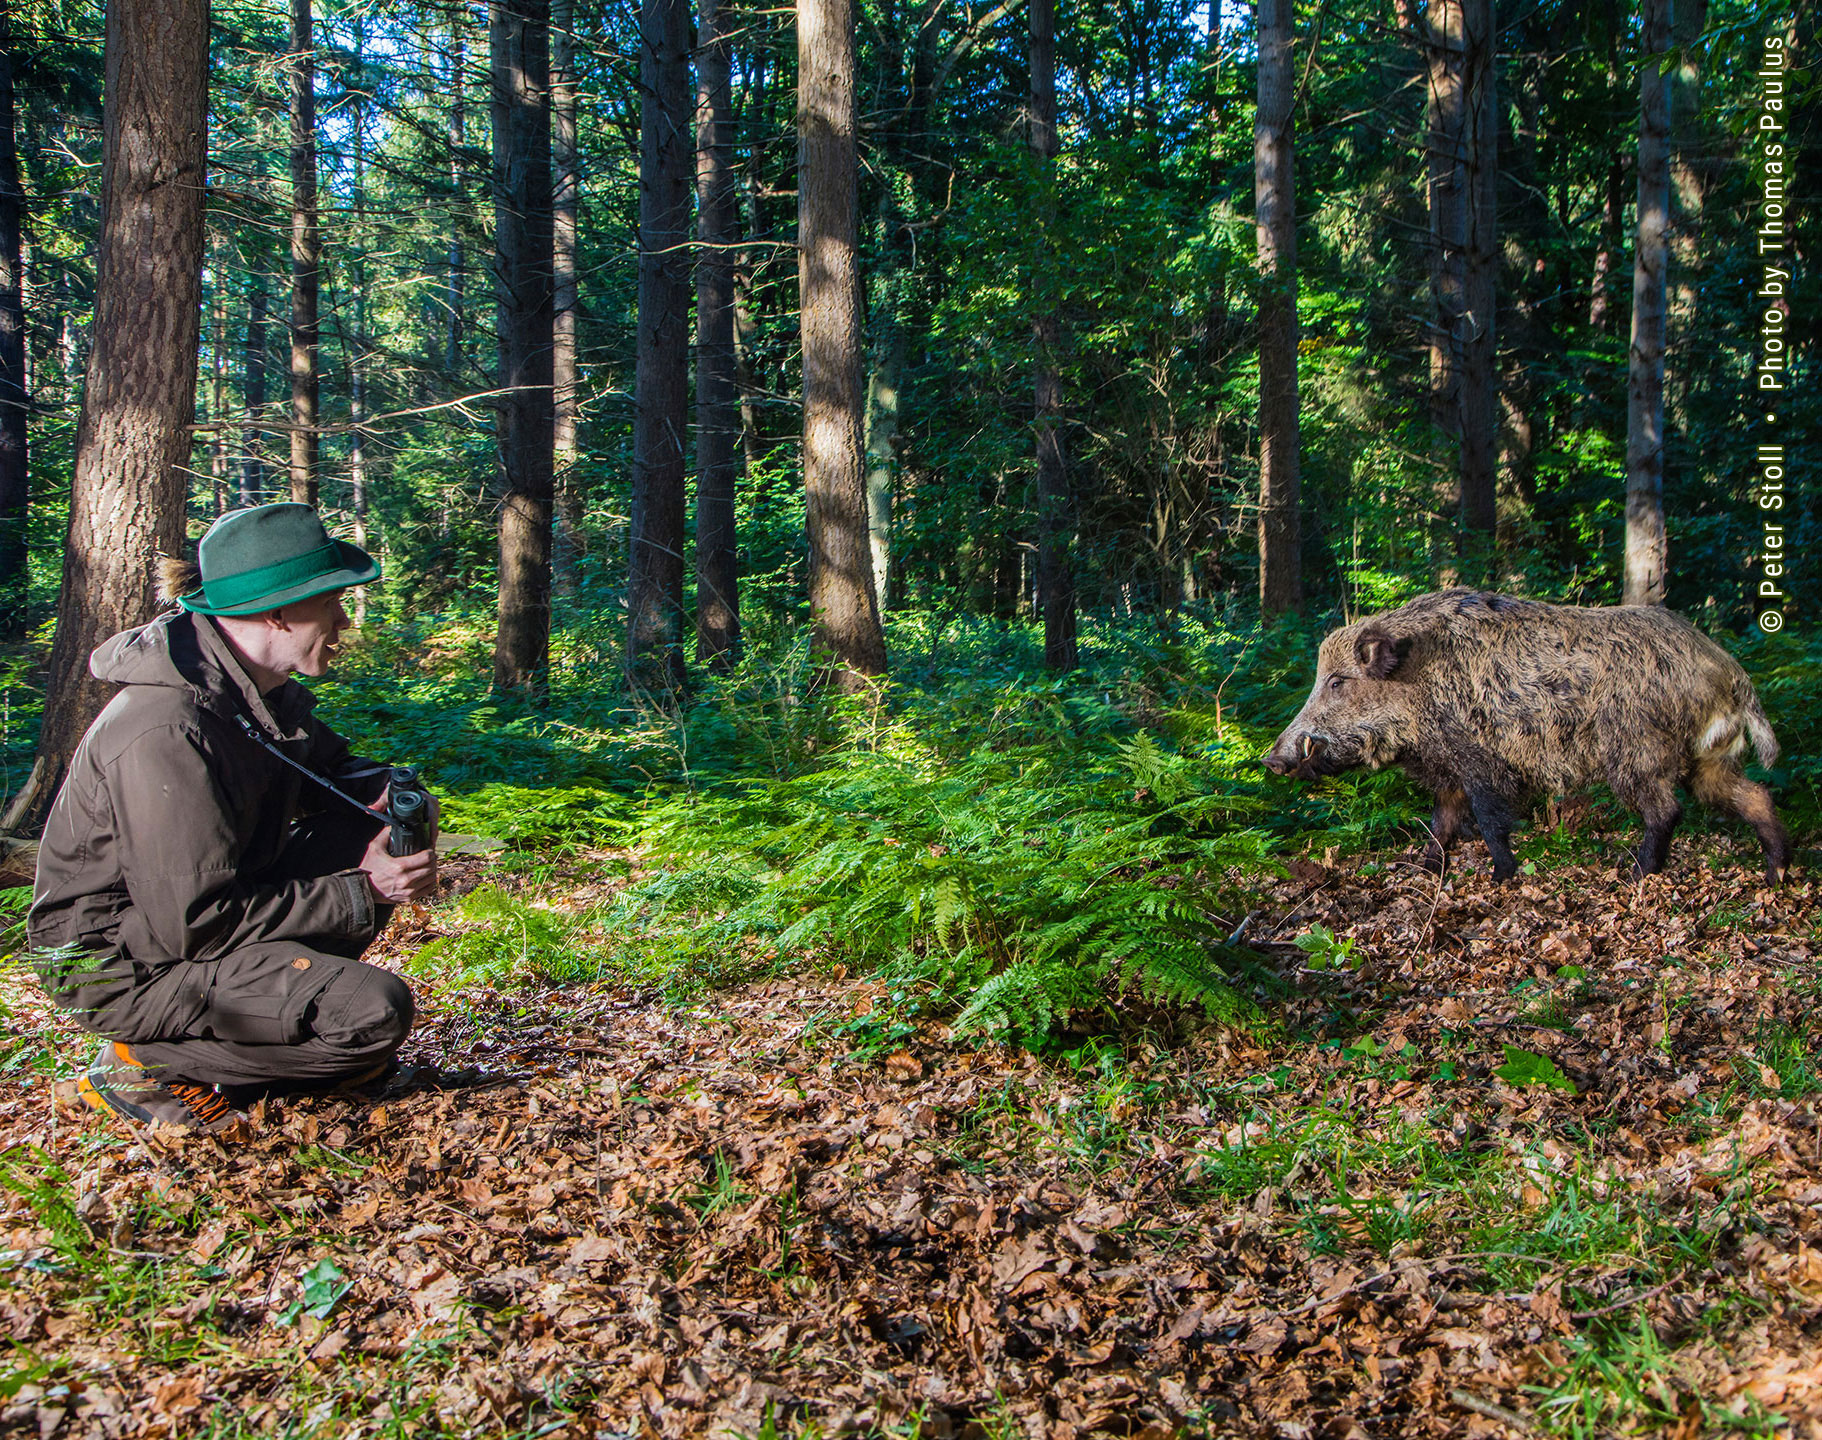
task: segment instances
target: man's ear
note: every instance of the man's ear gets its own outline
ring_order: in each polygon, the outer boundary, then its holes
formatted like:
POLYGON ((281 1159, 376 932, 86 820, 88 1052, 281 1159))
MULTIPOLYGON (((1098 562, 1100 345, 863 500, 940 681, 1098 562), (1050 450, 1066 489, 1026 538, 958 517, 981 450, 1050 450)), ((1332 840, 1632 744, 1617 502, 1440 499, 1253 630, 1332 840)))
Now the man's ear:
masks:
POLYGON ((1368 678, 1385 679, 1392 675, 1409 651, 1410 639, 1396 640, 1384 630, 1372 628, 1362 632, 1355 643, 1356 658, 1368 678))

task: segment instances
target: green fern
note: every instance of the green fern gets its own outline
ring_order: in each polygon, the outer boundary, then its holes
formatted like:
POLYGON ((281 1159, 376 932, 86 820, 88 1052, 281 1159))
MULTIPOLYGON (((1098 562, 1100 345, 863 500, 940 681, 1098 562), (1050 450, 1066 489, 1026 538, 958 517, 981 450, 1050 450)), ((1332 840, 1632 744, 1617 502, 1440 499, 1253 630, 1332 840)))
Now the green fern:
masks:
POLYGON ((926 754, 849 753, 840 770, 747 784, 738 791, 658 806, 642 836, 648 851, 678 868, 626 892, 608 923, 617 944, 669 946, 703 960, 712 945, 763 943, 870 967, 917 984, 931 1003, 960 1002, 958 1026, 1035 1041, 1083 1011, 1105 1011, 1127 993, 1238 1023, 1253 1012, 1212 956, 1237 882, 1268 866, 1269 837, 1234 825, 1234 812, 1198 781, 1195 765, 1149 742, 1101 756, 1099 764, 1065 763, 1050 749, 979 750, 949 765, 926 754), (687 921, 664 900, 709 875, 742 878, 710 894, 687 921), (1133 786, 1135 772, 1155 783, 1133 786))

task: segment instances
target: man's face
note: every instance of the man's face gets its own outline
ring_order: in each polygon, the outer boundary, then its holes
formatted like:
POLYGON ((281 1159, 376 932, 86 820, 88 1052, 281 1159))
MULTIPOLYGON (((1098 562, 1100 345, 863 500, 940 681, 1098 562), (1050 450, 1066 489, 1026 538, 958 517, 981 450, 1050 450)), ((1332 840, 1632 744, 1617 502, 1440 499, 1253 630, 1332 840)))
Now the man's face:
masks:
POLYGON ((336 590, 293 603, 273 612, 275 628, 272 636, 274 669, 316 678, 324 675, 332 664, 340 634, 352 622, 342 604, 343 591, 336 590))

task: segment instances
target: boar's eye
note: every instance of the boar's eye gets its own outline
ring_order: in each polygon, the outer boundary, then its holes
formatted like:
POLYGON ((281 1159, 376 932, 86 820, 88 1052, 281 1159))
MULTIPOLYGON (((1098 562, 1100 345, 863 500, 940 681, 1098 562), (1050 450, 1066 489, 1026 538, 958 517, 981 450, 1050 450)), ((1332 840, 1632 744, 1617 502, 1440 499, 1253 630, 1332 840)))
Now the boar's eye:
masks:
POLYGON ((1345 683, 1346 677, 1339 674, 1331 676, 1327 687, 1332 690, 1341 688, 1345 683))

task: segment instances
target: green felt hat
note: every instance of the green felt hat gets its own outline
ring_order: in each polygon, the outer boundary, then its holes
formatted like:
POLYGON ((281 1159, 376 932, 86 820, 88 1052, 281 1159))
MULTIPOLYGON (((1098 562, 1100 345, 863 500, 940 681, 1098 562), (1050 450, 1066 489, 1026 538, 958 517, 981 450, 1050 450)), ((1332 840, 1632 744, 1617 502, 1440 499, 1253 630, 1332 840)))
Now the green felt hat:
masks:
POLYGON ((233 511, 217 519, 199 543, 200 588, 178 598, 184 609, 201 614, 235 616, 261 613, 327 592, 379 580, 381 569, 361 547, 331 539, 316 511, 306 504, 286 502, 233 511))

